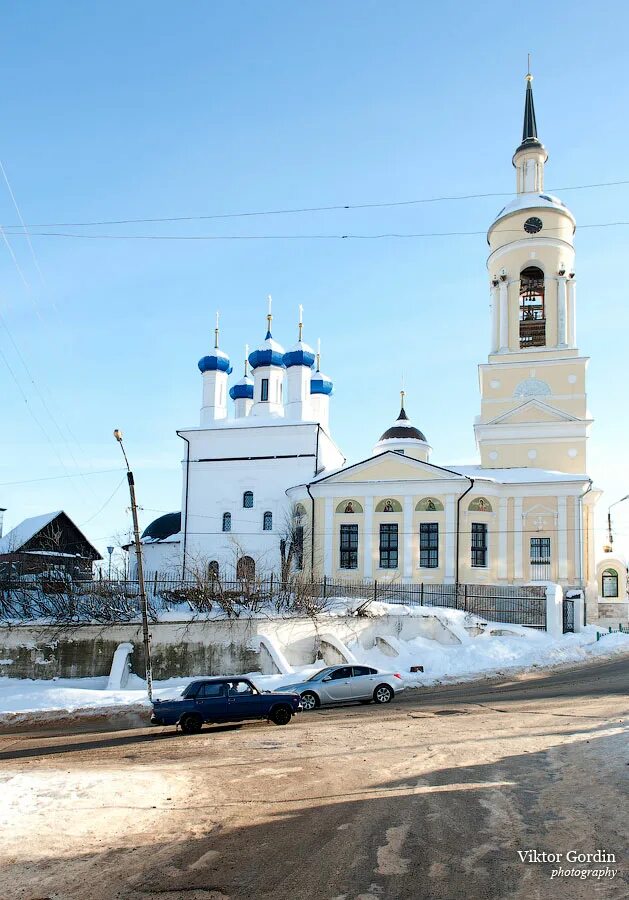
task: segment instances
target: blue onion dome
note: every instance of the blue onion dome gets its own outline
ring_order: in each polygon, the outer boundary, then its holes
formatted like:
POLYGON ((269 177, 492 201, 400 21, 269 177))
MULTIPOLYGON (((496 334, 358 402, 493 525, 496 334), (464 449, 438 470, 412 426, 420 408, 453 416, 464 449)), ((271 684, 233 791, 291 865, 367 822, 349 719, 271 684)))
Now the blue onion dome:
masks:
POLYGON ((329 395, 333 394, 333 383, 330 377, 318 370, 311 375, 310 394, 329 395))
POLYGON ((284 364, 287 369, 295 366, 303 366, 312 369, 315 361, 315 353, 313 349, 303 341, 299 340, 289 351, 284 354, 284 364))
POLYGON ((269 330, 262 345, 251 353, 248 358, 252 369, 270 366, 285 367, 284 360, 285 351, 283 347, 276 341, 272 337, 270 330, 269 330))
POLYGON ((232 369, 228 355, 218 348, 214 348, 212 352, 199 360, 198 365, 199 369, 202 373, 206 372, 217 371, 224 372, 231 375, 232 369))
POLYGON ((246 375, 230 388, 229 394, 232 400, 244 399, 248 399, 252 400, 254 396, 254 384, 252 380, 249 376, 246 375))

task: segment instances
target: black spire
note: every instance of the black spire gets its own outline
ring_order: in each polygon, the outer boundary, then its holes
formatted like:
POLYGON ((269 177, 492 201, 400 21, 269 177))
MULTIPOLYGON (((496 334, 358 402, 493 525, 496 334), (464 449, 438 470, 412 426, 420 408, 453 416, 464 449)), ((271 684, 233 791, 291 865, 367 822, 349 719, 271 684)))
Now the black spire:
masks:
POLYGON ((532 77, 529 73, 527 77, 524 118, 522 141, 523 143, 533 139, 537 140, 537 130, 535 113, 532 86, 532 77))
POLYGON ((527 85, 526 88, 522 142, 517 149, 516 153, 522 150, 530 148, 542 148, 543 146, 538 137, 532 87, 533 77, 529 71, 526 76, 527 85))

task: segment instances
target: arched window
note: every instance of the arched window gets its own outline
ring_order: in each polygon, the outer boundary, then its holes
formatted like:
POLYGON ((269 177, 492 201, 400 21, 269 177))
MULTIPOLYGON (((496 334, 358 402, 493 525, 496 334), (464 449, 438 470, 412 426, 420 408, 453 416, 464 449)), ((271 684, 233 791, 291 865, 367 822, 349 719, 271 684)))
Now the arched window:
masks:
POLYGON ((376 507, 376 513, 388 513, 401 512, 402 510, 401 504, 397 500, 391 499, 386 499, 379 502, 376 507))
POLYGON ((253 499, 254 499, 252 491, 245 491, 243 495, 243 508, 253 508, 253 499))
POLYGON ((273 525, 272 521, 273 519, 271 511, 265 511, 263 517, 263 531, 272 531, 273 525))
POLYGON ((615 569, 608 568, 603 571, 602 576, 602 596, 609 598, 618 598, 618 573, 615 569))
POLYGON ((546 346, 545 290, 544 285, 544 273, 538 267, 530 266, 520 272, 520 285, 519 332, 521 348, 546 346))
POLYGON ((344 499, 336 506, 336 513, 347 514, 356 514, 363 513, 363 507, 358 501, 351 499, 344 499))
POLYGON ((238 559, 236 567, 236 575, 238 580, 251 581, 255 579, 255 561, 249 556, 243 556, 238 559))
POLYGON ((471 501, 468 507, 469 511, 480 512, 492 512, 492 506, 486 498, 482 497, 478 497, 471 501))
POLYGON ((222 518, 222 532, 231 532, 232 526, 232 520, 231 513, 225 511, 222 518))
POLYGON ((208 574, 211 580, 219 578, 219 564, 217 560, 211 560, 208 565, 208 574))
POLYGON ((435 498, 426 497, 419 501, 415 506, 416 511, 443 511, 444 508, 442 502, 435 498))

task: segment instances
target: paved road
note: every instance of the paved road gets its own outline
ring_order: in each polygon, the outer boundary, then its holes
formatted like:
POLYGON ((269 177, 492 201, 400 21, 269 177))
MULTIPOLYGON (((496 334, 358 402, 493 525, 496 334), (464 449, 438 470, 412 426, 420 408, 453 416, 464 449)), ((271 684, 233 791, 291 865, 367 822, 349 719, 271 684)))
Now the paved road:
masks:
POLYGON ((388 708, 353 707, 303 714, 286 729, 263 724, 208 729, 192 737, 139 727, 142 721, 93 721, 45 730, 22 729, 0 735, 1 846, 0 891, 1 900, 146 900, 156 897, 180 900, 401 900, 407 898, 531 900, 629 897, 627 845, 627 696, 629 692, 629 657, 557 673, 407 692, 388 708), (524 863, 516 852, 531 849, 559 854, 603 850, 617 858, 606 867, 618 873, 612 878, 551 877, 553 869, 601 870, 606 863, 524 863))

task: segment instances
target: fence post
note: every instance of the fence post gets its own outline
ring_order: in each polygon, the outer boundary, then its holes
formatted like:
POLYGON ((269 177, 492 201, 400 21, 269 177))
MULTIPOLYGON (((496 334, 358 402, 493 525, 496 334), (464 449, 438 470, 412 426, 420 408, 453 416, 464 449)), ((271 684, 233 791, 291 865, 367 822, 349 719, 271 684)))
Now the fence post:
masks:
POLYGON ((323 580, 323 600, 326 600, 327 594, 327 577, 324 573, 323 580))
POLYGON ((464 608, 467 612, 468 608, 468 587, 466 583, 464 586, 464 608))
POLYGON ((273 604, 274 596, 273 592, 274 584, 274 574, 272 571, 270 576, 269 597, 269 602, 273 604))
POLYGON ((373 600, 374 602, 377 601, 377 579, 374 579, 374 583, 373 600))
POLYGON ((420 605, 424 606, 424 584, 423 581, 420 585, 420 605))

